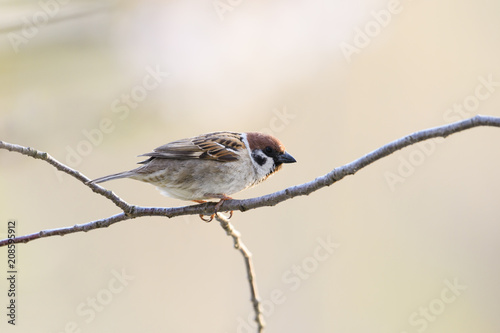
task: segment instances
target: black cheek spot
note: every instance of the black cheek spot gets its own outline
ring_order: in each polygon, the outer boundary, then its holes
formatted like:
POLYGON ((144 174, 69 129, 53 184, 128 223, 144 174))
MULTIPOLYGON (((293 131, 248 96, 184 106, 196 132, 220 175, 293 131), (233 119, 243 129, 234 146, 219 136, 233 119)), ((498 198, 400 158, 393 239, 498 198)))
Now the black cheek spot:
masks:
POLYGON ((265 163, 267 159, 266 158, 254 153, 253 155, 252 153, 252 156, 254 160, 259 166, 263 166, 265 163))

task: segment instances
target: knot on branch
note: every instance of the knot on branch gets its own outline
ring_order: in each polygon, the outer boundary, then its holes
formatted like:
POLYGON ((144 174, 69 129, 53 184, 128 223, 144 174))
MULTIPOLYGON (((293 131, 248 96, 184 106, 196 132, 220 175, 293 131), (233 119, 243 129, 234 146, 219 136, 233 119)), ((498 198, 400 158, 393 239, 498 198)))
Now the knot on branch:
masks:
POLYGON ((135 216, 135 211, 136 213, 137 206, 133 205, 127 205, 129 206, 125 207, 124 212, 127 217, 132 218, 135 216))

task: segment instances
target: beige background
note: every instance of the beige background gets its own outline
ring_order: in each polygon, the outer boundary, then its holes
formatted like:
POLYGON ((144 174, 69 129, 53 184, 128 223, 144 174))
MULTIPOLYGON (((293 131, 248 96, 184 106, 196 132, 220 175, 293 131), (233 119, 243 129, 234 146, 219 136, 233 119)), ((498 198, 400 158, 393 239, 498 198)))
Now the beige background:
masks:
MULTIPOLYGON (((297 161, 259 187, 234 195, 238 198, 255 197, 311 180, 406 134, 480 113, 500 116, 500 2, 494 0, 466 1, 219 1, 231 9, 217 11, 212 1, 144 1, 110 2, 46 0, 44 10, 38 2, 1 1, 0 16, 0 139, 42 150, 93 178, 135 167, 137 156, 169 141, 215 130, 253 131, 265 129, 279 137, 297 161), (170 73, 154 88, 143 90, 143 80, 152 85, 147 69, 170 73), (340 46, 360 47, 348 58, 340 46), (137 97, 127 108, 121 99, 131 94, 137 97), (461 114, 452 107, 466 103, 461 114), (493 80, 490 90, 480 81, 493 80), (365 38, 359 33, 367 28, 371 36, 365 38), (35 29, 25 24, 36 20, 35 29), (80 150, 79 158, 68 154, 80 150)), ((235 214, 232 221, 253 253, 261 297, 266 300, 267 332, 500 332, 500 269, 498 263, 500 248, 500 129, 481 127, 399 152, 324 190, 268 208, 235 214), (328 253, 319 244, 330 241, 339 246, 328 253), (468 287, 453 293, 449 284, 468 287), (395 184, 386 180, 390 175, 400 177, 395 184)), ((5 278, 0 278, 1 332, 247 332, 251 307, 243 260, 217 222, 207 224, 194 217, 180 218, 140 218, 97 231, 43 239, 18 246, 18 325, 14 328, 6 323, 7 286, 5 278), (114 276, 123 272, 131 279, 121 283, 114 276), (98 309, 92 311, 92 298, 98 309)), ((18 235, 87 222, 119 213, 116 206, 43 162, 0 150, 0 236, 5 239, 7 220, 16 218, 18 235)), ((151 186, 128 179, 104 184, 129 203, 147 206, 178 206, 186 203, 163 197, 151 186)), ((6 272, 6 248, 0 250, 0 277, 6 272)))

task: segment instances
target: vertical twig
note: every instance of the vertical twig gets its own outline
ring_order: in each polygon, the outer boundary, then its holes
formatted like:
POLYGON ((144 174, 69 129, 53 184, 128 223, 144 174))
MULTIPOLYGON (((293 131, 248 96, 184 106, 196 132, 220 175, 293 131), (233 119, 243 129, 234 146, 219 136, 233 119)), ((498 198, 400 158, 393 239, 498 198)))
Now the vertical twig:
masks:
POLYGON ((241 235, 234 227, 227 218, 222 215, 218 213, 215 217, 217 221, 219 221, 221 226, 226 232, 228 236, 232 237, 234 244, 235 249, 239 250, 244 258, 246 268, 247 272, 247 276, 249 283, 252 303, 255 314, 255 320, 257 324, 257 332, 262 333, 265 325, 263 316, 262 309, 256 283, 256 279, 252 259, 252 254, 241 240, 241 235))

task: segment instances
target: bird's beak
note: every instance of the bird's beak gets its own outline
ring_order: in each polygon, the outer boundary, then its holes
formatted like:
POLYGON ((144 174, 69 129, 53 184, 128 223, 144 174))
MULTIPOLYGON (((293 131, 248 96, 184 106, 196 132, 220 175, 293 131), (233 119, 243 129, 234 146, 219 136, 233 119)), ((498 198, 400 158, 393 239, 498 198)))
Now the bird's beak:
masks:
POLYGON ((277 157, 277 161, 280 163, 294 163, 297 161, 291 155, 286 152, 284 152, 284 153, 278 156, 277 157))

